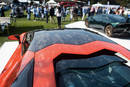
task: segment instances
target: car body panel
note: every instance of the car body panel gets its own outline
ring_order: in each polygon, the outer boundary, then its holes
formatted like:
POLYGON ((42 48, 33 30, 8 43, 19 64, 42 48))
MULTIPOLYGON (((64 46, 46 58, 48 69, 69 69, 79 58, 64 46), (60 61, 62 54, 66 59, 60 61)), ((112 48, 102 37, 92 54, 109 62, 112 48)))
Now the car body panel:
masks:
POLYGON ((38 86, 39 87, 45 86, 48 87, 56 87, 54 86, 55 84, 55 77, 53 64, 53 60, 59 55, 63 53, 74 54, 78 54, 87 55, 91 54, 100 50, 106 49, 111 50, 118 52, 122 54, 122 53, 124 54, 126 52, 129 54, 124 56, 130 57, 129 52, 125 51, 125 49, 124 48, 119 50, 120 46, 118 45, 113 44, 109 43, 108 43, 97 41, 93 42, 86 44, 77 46, 79 45, 71 45, 59 44, 55 44, 37 52, 36 51, 36 56, 35 60, 37 63, 36 62, 36 67, 34 68, 38 68, 33 70, 36 72, 40 72, 34 76, 34 87, 38 86), (44 84, 41 82, 38 81, 43 81, 46 83, 44 84), (41 77, 41 74, 43 74, 43 77, 41 77), (50 58, 46 60, 45 59, 45 58, 50 58), (47 50, 51 49, 50 50, 50 51, 47 50), (121 52, 119 51, 122 50, 121 52), (53 54, 51 55, 48 54, 53 54), (50 83, 52 84, 49 84, 50 83))
POLYGON ((17 78, 17 80, 10 86, 13 87, 33 87, 33 81, 34 67, 34 60, 33 58, 21 72, 17 78), (23 85, 23 83, 24 83, 24 84, 23 85))
MULTIPOLYGON (((30 46, 32 45, 33 46, 39 45, 40 47, 41 48, 37 48, 37 47, 33 49, 30 47, 29 47, 27 51, 24 53, 23 54, 22 49, 23 43, 24 43, 26 42, 26 38, 25 37, 27 33, 20 35, 21 38, 20 38, 23 42, 22 44, 21 42, 11 58, 10 59, 4 70, 0 75, 0 87, 9 87, 15 85, 16 81, 18 81, 21 76, 22 73, 26 67, 28 67, 31 61, 34 60, 34 66, 33 83, 33 87, 56 87, 55 75, 54 68, 53 60, 58 56, 65 53, 68 54, 74 54, 85 55, 89 55, 94 53, 105 49, 113 52, 117 52, 123 55, 130 60, 130 53, 128 50, 121 46, 117 44, 112 41, 106 40, 107 38, 102 37, 95 34, 93 35, 98 36, 94 39, 90 39, 93 38, 94 38, 92 33, 88 32, 89 31, 78 29, 80 30, 54 30, 54 32, 45 30, 46 32, 41 31, 35 32, 38 34, 34 34, 34 39, 33 37, 32 43, 30 43, 30 46), (48 32, 52 35, 52 36, 47 39, 45 39, 46 34, 44 37, 43 40, 45 40, 44 43, 41 43, 41 39, 34 43, 33 40, 35 40, 35 35, 39 35, 40 32, 43 32, 40 34, 45 34, 48 32), (58 39, 58 41, 52 42, 54 40, 55 36, 57 37, 58 33, 60 35, 62 39, 58 39), (80 41, 78 38, 80 35, 88 38, 89 39, 79 38, 81 39, 80 41), (63 39, 62 37, 63 33, 67 34, 63 39), (67 42, 63 40, 70 40, 72 41, 67 42), (81 44, 81 41, 79 45, 79 42, 82 40, 84 40, 81 44), (38 43, 40 42, 42 45, 42 46, 38 43), (88 37, 88 35, 92 36, 90 37, 88 37), (48 40, 50 40, 49 44, 48 41, 48 40), (79 40, 79 41, 77 43, 77 40, 79 40), (72 35, 72 37, 69 36, 72 35), (86 40, 88 40, 88 41, 84 41, 86 40), (54 33, 55 35, 53 36, 54 33), (83 34, 84 33, 86 34, 83 34), (97 38, 98 37, 100 38, 97 38)), ((32 70, 31 68, 28 70, 32 70)), ((41 35, 40 38, 42 38, 41 35)), ((57 40, 56 38, 55 40, 57 40)))
MULTIPOLYGON (((6 65, 3 71, 0 76, 0 84, 1 82, 0 86, 3 87, 10 87, 11 83, 15 80, 17 76, 20 72, 21 68, 20 69, 20 65, 22 62, 20 61, 25 61, 22 54, 22 42, 24 39, 24 37, 25 33, 23 33, 18 37, 20 37, 19 40, 19 44, 15 51, 6 65)), ((23 63, 25 63, 33 56, 34 58, 34 54, 31 52, 27 52, 27 55, 24 57, 27 58, 26 62, 23 63)))

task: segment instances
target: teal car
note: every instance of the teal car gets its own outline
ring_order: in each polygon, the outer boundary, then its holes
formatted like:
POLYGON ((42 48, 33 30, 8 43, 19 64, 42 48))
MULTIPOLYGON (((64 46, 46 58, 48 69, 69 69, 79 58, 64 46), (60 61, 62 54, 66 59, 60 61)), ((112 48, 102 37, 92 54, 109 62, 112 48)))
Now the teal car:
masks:
POLYGON ((88 28, 89 27, 93 28, 102 29, 105 33, 107 36, 111 37, 115 35, 115 34, 130 33, 130 19, 128 18, 123 17, 123 16, 112 14, 98 14, 100 15, 91 16, 87 18, 86 17, 85 24, 88 28))

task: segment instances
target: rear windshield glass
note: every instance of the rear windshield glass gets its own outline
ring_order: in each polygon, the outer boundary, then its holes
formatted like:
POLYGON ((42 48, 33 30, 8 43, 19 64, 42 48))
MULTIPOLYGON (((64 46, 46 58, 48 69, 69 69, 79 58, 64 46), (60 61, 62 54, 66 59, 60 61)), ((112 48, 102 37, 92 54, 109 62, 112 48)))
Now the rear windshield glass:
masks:
POLYGON ((34 52, 35 52, 48 46, 55 44, 69 44, 76 45, 80 45, 95 41, 104 41, 112 43, 116 43, 100 35, 90 32, 86 30, 78 29, 80 30, 73 30, 69 29, 71 30, 67 29, 69 30, 59 30, 45 31, 45 30, 43 31, 35 32, 33 40, 30 45, 29 50, 33 51, 34 52))

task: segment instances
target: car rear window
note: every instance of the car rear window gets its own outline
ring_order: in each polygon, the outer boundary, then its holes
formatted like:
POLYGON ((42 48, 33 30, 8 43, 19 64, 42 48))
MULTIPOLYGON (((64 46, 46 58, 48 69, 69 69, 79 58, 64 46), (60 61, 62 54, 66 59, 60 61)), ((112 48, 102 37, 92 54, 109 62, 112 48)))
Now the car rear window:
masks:
POLYGON ((70 30, 72 29, 68 30, 70 29, 66 30, 66 29, 64 30, 57 30, 47 31, 43 31, 35 32, 33 40, 30 45, 29 50, 33 51, 34 52, 35 52, 48 46, 55 44, 67 44, 76 45, 80 45, 91 42, 96 41, 103 41, 112 43, 116 43, 102 36, 95 33, 90 32, 90 31, 80 29, 70 30))

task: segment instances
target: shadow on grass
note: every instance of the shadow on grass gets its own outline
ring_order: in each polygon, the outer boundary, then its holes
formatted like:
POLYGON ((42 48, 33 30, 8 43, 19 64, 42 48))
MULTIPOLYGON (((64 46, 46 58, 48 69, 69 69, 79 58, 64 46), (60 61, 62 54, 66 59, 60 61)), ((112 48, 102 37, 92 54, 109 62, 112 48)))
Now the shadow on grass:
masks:
POLYGON ((21 34, 21 33, 30 31, 40 29, 44 29, 44 26, 35 26, 21 27, 16 27, 10 26, 9 31, 9 32, 8 34, 6 29, 4 32, 0 32, 0 46, 6 41, 11 41, 9 40, 8 39, 9 34, 10 35, 17 34, 21 34))
POLYGON ((21 27, 17 27, 11 26, 10 25, 9 32, 8 34, 6 29, 4 32, 0 32, 0 37, 6 37, 4 36, 8 37, 10 35, 17 34, 21 34, 21 33, 35 30, 40 29, 44 29, 44 26, 35 26, 21 27))
POLYGON ((21 33, 30 31, 40 29, 44 29, 44 26, 34 26, 22 27, 15 27, 11 26, 10 29, 10 34, 21 34, 21 33))

